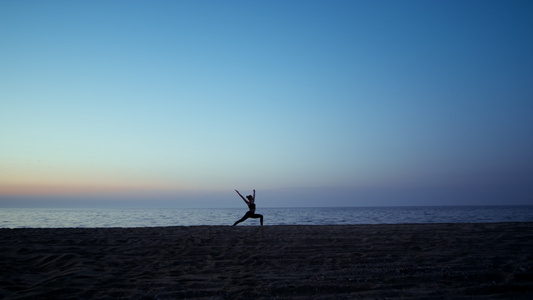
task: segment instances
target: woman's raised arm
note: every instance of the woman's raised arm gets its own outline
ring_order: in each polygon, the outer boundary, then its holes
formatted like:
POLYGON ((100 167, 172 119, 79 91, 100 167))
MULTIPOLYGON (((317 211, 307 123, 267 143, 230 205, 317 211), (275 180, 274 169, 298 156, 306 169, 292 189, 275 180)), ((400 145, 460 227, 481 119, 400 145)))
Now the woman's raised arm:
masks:
POLYGON ((246 203, 248 204, 249 202, 237 191, 239 190, 235 190, 238 194, 245 202, 246 203))

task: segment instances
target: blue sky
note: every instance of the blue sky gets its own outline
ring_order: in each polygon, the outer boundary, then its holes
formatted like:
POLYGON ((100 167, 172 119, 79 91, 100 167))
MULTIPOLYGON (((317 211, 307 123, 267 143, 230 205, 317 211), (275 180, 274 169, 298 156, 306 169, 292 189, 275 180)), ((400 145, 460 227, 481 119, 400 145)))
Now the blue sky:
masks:
POLYGON ((440 205, 453 204, 533 204, 533 4, 529 1, 1 1, 0 12, 0 204, 29 200, 103 201, 120 199, 126 205, 138 201, 160 205, 221 207, 239 205, 234 189, 248 193, 254 188, 263 193, 264 206, 440 205))

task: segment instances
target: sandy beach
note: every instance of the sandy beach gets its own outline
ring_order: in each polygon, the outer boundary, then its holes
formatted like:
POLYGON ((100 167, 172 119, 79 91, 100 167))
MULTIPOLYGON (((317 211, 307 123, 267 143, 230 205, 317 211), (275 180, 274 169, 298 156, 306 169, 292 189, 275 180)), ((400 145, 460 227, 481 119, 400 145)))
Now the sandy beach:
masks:
POLYGON ((437 224, 294 226, 210 226, 184 227, 65 229, 0 229, 0 299, 292 299, 533 299, 533 223, 498 223, 493 224, 437 224))

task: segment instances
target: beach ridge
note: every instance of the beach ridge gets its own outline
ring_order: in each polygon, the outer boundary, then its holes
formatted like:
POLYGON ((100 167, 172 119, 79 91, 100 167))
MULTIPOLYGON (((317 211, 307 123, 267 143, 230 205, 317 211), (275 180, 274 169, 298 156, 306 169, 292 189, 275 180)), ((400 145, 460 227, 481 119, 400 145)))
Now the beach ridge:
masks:
POLYGON ((0 298, 9 299, 55 298, 102 299, 174 299, 193 298, 216 299, 283 299, 394 298, 429 299, 500 298, 527 299, 533 297, 533 222, 514 222, 508 223, 383 224, 377 225, 290 225, 258 226, 191 226, 131 228, 47 228, 0 229, 0 267, 3 271, 0 287, 0 298))

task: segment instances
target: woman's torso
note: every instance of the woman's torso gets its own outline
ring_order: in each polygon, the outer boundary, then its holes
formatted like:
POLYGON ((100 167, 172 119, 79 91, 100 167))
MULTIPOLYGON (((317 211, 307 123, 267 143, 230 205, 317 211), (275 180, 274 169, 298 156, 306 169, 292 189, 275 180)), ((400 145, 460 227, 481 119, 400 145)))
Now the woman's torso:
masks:
POLYGON ((249 210, 253 212, 255 212, 256 207, 255 203, 250 203, 252 202, 248 203, 249 210))

